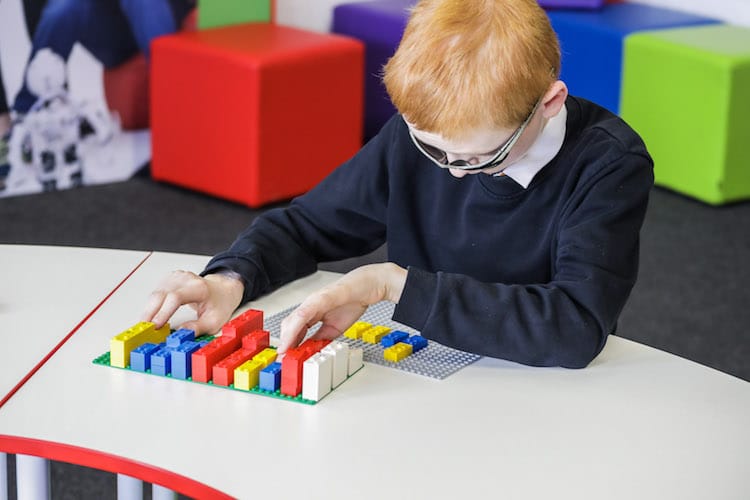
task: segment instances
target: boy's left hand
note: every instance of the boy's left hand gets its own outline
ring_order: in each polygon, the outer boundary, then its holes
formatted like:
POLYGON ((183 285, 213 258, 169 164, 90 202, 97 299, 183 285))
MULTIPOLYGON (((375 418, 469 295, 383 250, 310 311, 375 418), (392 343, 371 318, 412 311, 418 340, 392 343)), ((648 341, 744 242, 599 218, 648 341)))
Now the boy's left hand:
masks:
POLYGON ((333 339, 339 336, 349 327, 360 318, 369 305, 385 300, 397 303, 403 290, 406 281, 407 271, 394 263, 384 263, 362 266, 348 273, 334 283, 309 296, 291 313, 282 321, 280 331, 280 342, 277 350, 280 354, 292 347, 296 346, 303 340, 308 329, 317 323, 322 322, 320 329, 315 333, 314 338, 333 339))

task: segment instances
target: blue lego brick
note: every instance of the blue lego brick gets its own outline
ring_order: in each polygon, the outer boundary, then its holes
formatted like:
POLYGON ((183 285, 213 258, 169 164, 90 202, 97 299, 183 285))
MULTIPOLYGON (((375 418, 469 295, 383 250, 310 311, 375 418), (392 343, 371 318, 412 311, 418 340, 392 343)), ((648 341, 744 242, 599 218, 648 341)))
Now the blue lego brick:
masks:
POLYGON ((133 370, 144 372, 150 368, 150 355, 159 349, 160 345, 149 343, 144 343, 131 351, 130 360, 130 368, 133 370))
POLYGON ((180 329, 170 334, 167 338, 166 343, 167 347, 177 347, 181 344, 188 341, 195 341, 195 331, 188 329, 180 329))
POLYGON ((171 373, 173 378, 184 379, 188 379, 191 375, 191 355, 203 346, 207 342, 202 342, 186 341, 171 351, 171 373))
POLYGON ((608 4, 597 10, 557 9, 547 11, 548 16, 560 42, 562 54, 562 67, 561 78, 567 85, 571 94, 588 99, 615 113, 619 112, 621 89, 624 42, 627 35, 640 31, 665 29, 719 23, 719 20, 679 11, 641 4, 624 2, 616 4, 608 4))
POLYGON ((279 390, 281 377, 281 363, 278 362, 274 362, 259 372, 259 387, 260 389, 272 392, 279 390))
POLYGON ((412 353, 415 353, 424 348, 428 346, 428 341, 423 337, 418 335, 414 335, 402 341, 412 345, 412 353))
POLYGON ((164 376, 170 373, 171 361, 171 353, 174 349, 162 344, 162 347, 150 355, 151 373, 164 376))
POLYGON ((403 341, 409 337, 409 333, 399 330, 395 330, 385 336, 381 340, 381 346, 386 348, 394 345, 398 343, 403 341))

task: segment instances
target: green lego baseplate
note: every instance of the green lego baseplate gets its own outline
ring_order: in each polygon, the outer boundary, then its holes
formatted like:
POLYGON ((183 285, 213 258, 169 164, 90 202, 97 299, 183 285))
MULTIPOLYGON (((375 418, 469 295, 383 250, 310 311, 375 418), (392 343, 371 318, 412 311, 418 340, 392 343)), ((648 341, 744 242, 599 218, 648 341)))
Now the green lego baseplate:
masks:
MULTIPOLYGON (((171 377, 171 374, 163 375, 152 373, 150 369, 143 371, 130 369, 130 365, 124 368, 110 365, 110 352, 108 351, 95 358, 92 362, 95 364, 136 373, 145 374, 163 378, 167 378, 182 382, 188 382, 200 385, 205 385, 224 389, 228 389, 244 393, 250 393, 273 398, 310 405, 314 405, 323 400, 349 379, 361 370, 363 366, 347 377, 345 381, 336 388, 332 388, 332 390, 318 401, 315 401, 302 398, 301 394, 294 397, 282 394, 279 390, 273 392, 261 389, 257 386, 248 390, 235 388, 233 383, 227 386, 213 384, 213 381, 205 382, 194 381, 191 376, 185 379, 171 377)), ((208 335, 203 335, 196 338, 196 341, 210 341, 216 338, 216 336, 208 335)), ((275 349, 272 345, 270 348, 275 349)))

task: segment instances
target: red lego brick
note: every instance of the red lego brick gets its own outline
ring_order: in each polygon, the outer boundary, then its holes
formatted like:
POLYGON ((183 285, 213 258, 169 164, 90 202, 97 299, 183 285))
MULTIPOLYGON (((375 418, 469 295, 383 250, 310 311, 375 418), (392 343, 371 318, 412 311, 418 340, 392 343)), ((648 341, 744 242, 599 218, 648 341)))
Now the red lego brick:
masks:
POLYGON ((211 379, 213 366, 218 362, 239 348, 241 344, 241 338, 230 338, 218 337, 191 355, 192 373, 192 380, 206 383, 211 379))
POLYGON ((227 386, 233 383, 234 370, 243 363, 251 359, 262 350, 266 347, 259 347, 254 350, 241 348, 233 352, 229 355, 217 362, 213 367, 212 371, 213 383, 217 385, 227 386))
POLYGON ((250 309, 225 324, 222 328, 222 337, 227 337, 231 338, 236 336, 243 337, 247 334, 254 331, 263 329, 263 312, 259 310, 250 309))
POLYGON ((320 33, 268 23, 249 23, 158 37, 151 46, 151 117, 152 151, 151 173, 154 178, 254 207, 304 193, 356 153, 362 144, 364 88, 364 45, 358 40, 328 33, 320 33))
POLYGON ((290 396, 297 396, 302 391, 302 375, 303 363, 313 355, 331 342, 330 340, 318 340, 308 339, 297 347, 288 350, 282 361, 281 386, 280 393, 290 396))
POLYGON ((242 338, 242 347, 243 349, 259 351, 270 346, 270 332, 260 329, 251 332, 242 338))

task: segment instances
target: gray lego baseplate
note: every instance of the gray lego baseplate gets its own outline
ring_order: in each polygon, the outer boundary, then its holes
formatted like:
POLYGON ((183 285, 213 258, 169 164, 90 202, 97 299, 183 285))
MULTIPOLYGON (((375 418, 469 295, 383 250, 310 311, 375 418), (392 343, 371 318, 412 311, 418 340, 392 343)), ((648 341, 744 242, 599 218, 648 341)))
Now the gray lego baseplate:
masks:
MULTIPOLYGON (((371 344, 341 336, 337 340, 348 343, 351 347, 361 347, 364 352, 364 361, 417 374, 436 379, 443 379, 481 358, 481 356, 450 348, 433 341, 429 341, 426 347, 397 363, 386 361, 383 357, 383 347, 379 344, 371 344)), ((360 320, 375 325, 382 325, 395 330, 401 330, 411 335, 420 334, 415 330, 396 322, 391 319, 394 309, 394 304, 387 302, 379 302, 369 307, 360 320)), ((272 337, 278 338, 282 319, 288 315, 297 306, 294 306, 265 319, 264 325, 272 337)), ((313 334, 319 326, 315 326, 309 330, 309 335, 313 334)))

